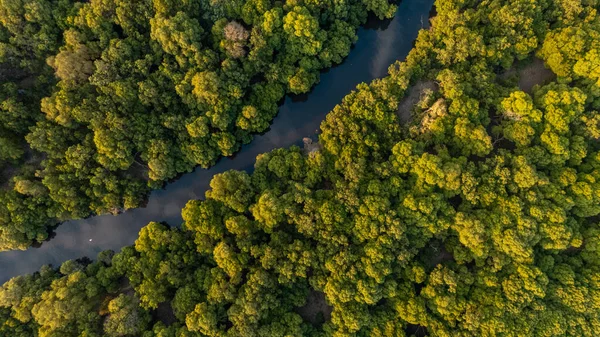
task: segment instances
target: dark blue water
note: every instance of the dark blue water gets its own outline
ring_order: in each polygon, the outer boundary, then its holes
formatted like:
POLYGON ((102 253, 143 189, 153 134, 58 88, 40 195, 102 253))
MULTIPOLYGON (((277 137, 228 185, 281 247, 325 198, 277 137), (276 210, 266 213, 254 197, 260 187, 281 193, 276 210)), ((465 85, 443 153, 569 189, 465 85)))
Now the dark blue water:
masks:
POLYGON ((223 159, 210 169, 198 169, 167 185, 165 189, 152 192, 146 207, 127 211, 116 216, 110 215, 95 216, 84 220, 68 221, 58 227, 54 238, 37 248, 31 248, 25 251, 0 252, 0 283, 14 276, 36 271, 44 264, 60 265, 64 261, 86 256, 93 258, 101 251, 109 249, 117 251, 135 241, 141 228, 151 221, 166 222, 172 225, 181 225, 181 210, 189 199, 202 199, 213 175, 232 169, 241 170, 251 170, 257 155, 278 148, 302 144, 302 138, 314 136, 321 122, 329 111, 360 83, 385 76, 389 65, 399 59, 404 59, 410 50, 419 30, 428 27, 428 16, 434 0, 403 0, 393 21, 370 23, 358 31, 358 42, 342 64, 321 75, 321 81, 303 102, 287 97, 269 131, 257 137, 233 157, 223 159))

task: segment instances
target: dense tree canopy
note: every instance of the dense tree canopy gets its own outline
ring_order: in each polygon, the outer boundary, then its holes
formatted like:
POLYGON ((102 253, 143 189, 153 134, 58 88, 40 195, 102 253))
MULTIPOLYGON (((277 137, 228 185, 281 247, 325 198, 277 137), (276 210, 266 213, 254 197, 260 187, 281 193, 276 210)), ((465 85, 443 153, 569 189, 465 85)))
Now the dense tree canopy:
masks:
POLYGON ((160 187, 166 181, 197 166, 209 167, 221 156, 230 156, 257 133, 267 129, 285 93, 307 93, 319 79, 319 71, 341 62, 356 40, 356 30, 371 12, 383 19, 392 17, 397 7, 386 0, 310 1, 236 0, 232 1, 193 0, 187 1, 144 0, 140 1, 4 0, 0 2, 0 223, 0 250, 24 248, 47 237, 47 228, 60 221, 141 206, 149 188, 160 187))
MULTIPOLYGON (((14 278, 0 287, 0 336, 134 336, 405 336, 426 334, 433 336, 600 336, 600 119, 598 115, 597 36, 600 31, 597 1, 501 0, 470 1, 438 0, 431 30, 422 31, 406 61, 391 65, 388 77, 358 86, 322 122, 318 150, 280 149, 258 156, 253 173, 230 171, 214 176, 205 200, 191 200, 184 209, 182 229, 152 222, 142 230, 135 244, 117 253, 103 252, 96 261, 67 261, 57 271, 45 266, 39 273, 14 278), (530 90, 521 88, 524 73, 537 56, 557 77, 530 90), (412 107, 410 122, 399 123, 403 95, 422 82, 432 83, 412 107), (305 312, 321 312, 320 319, 310 319, 305 312)), ((280 33, 305 31, 296 38, 309 41, 313 47, 322 42, 302 9, 293 8, 280 33)), ((209 89, 219 87, 217 73, 194 74, 190 91, 197 81, 204 82, 200 104, 215 99, 209 89)), ((229 52, 240 54, 245 34, 238 25, 231 25, 229 52)), ((208 114, 191 128, 200 134, 210 134, 208 114)), ((36 186, 20 183, 20 188, 35 196, 36 186)), ((262 6, 257 2, 242 11, 248 16, 262 6)), ((112 158, 116 165, 127 158, 112 158)), ((278 21, 278 9, 270 17, 278 21)))

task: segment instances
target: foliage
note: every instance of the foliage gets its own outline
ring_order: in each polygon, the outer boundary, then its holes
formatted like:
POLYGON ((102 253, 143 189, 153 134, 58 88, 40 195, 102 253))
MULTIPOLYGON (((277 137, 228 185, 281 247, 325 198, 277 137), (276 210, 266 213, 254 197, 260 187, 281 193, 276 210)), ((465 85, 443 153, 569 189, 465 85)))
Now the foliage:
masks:
POLYGON ((356 28, 366 21, 368 11, 390 19, 397 7, 384 1, 296 1, 290 2, 255 0, 224 1, 202 0, 181 1, 147 0, 142 1, 2 0, 0 6, 0 212, 8 215, 0 217, 0 250, 22 249, 47 237, 47 228, 61 221, 139 207, 151 188, 160 188, 164 182, 199 166, 210 167, 221 156, 230 156, 257 133, 267 129, 284 95, 306 93, 319 81, 319 72, 342 61, 356 40, 356 28), (24 186, 35 186, 35 193, 24 192, 24 186))
MULTIPOLYGON (((142 230, 136 243, 113 256, 104 252, 97 262, 69 261, 56 271, 46 267, 36 274, 14 278, 0 288, 0 334, 10 330, 22 336, 34 331, 40 335, 84 336, 145 331, 143 336, 404 336, 419 330, 434 336, 600 336, 600 206, 600 136, 593 73, 577 71, 583 62, 594 63, 595 40, 581 42, 576 54, 551 41, 569 41, 570 28, 589 30, 583 36, 597 35, 597 1, 583 1, 579 7, 568 1, 533 1, 511 0, 469 1, 439 0, 432 29, 421 33, 406 61, 391 65, 388 77, 361 85, 334 108, 322 124, 318 151, 305 152, 299 148, 279 149, 258 156, 253 173, 231 171, 215 176, 204 200, 191 200, 182 212, 184 223, 179 229, 152 222, 142 230), (537 54, 559 76, 555 82, 535 86, 531 93, 523 92, 514 80, 504 76, 505 68, 522 66, 537 54), (435 82, 435 89, 424 92, 407 125, 400 125, 397 108, 410 85, 427 79, 435 82), (308 319, 302 308, 323 313, 324 323, 308 319), (173 324, 164 325, 165 307, 173 309, 173 324), (311 300, 316 293, 325 297, 324 310, 311 300), (143 319, 149 310, 155 310, 151 324, 143 319)), ((314 49, 322 42, 305 10, 295 6, 284 16, 281 10, 270 11, 270 20, 285 22, 280 33, 307 40, 314 49)), ((199 105, 212 101, 219 76, 211 71, 191 75, 202 89, 193 95, 199 105)), ((211 115, 188 127, 201 138, 210 132, 211 115)), ((243 7, 244 21, 264 5, 258 1, 243 7)), ((23 182, 21 189, 35 195, 35 189, 23 182)), ((313 48, 299 49, 297 53, 313 53, 313 48)), ((236 11, 232 3, 221 12, 236 11)), ((211 17, 222 13, 214 8, 211 17)))

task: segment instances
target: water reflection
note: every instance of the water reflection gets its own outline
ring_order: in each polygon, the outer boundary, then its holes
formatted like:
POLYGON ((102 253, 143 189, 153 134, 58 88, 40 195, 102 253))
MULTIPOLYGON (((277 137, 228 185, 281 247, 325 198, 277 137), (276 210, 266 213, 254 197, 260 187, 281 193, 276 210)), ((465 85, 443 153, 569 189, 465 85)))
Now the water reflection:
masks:
POLYGON ((13 276, 36 271, 44 264, 58 265, 67 260, 86 256, 94 258, 100 251, 108 249, 118 250, 122 247, 133 243, 140 229, 151 221, 167 222, 173 226, 181 223, 181 210, 189 199, 202 199, 213 175, 230 169, 251 170, 257 155, 280 147, 302 144, 302 138, 314 134, 327 113, 358 84, 386 75, 387 67, 397 59, 403 59, 412 47, 412 43, 421 27, 427 24, 428 13, 434 0, 404 0, 400 5, 396 17, 392 20, 376 26, 371 25, 359 30, 359 40, 344 63, 322 74, 320 82, 308 96, 302 97, 286 98, 269 131, 255 138, 252 143, 245 145, 235 157, 221 159, 215 166, 208 170, 198 169, 167 185, 165 189, 155 191, 151 194, 146 207, 127 211, 116 216, 110 215, 97 216, 82 220, 65 222, 56 229, 56 235, 51 241, 43 243, 40 248, 33 248, 26 251, 0 252, 0 283, 13 276))

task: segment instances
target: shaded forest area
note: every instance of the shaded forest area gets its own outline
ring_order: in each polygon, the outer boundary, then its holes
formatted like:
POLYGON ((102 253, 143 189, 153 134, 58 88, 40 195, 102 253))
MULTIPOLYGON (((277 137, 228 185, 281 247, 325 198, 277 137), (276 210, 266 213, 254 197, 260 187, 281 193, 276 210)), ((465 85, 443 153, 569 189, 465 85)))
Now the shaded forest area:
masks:
POLYGON ((397 6, 384 0, 314 1, 229 0, 201 0, 179 1, 164 0, 75 2, 70 0, 2 0, 0 6, 0 250, 23 249, 48 237, 48 228, 62 221, 142 206, 150 188, 159 188, 167 181, 198 166, 209 167, 220 157, 232 155, 255 134, 267 130, 285 94, 307 93, 319 80, 319 72, 341 62, 356 40, 356 30, 370 14, 386 19, 394 15, 397 6))
POLYGON ((233 336, 424 336, 600 336, 600 122, 600 20, 597 0, 438 0, 431 30, 422 31, 407 59, 389 67, 389 76, 358 87, 331 111, 321 126, 319 144, 306 151, 296 147, 280 149, 258 156, 253 173, 230 171, 215 176, 204 201, 191 200, 184 209, 182 229, 152 222, 142 229, 135 244, 117 253, 103 252, 94 260, 68 261, 58 268, 44 267, 38 273, 13 278, 0 288, 0 336, 141 336, 146 337, 233 336), (526 91, 518 74, 529 74, 537 57, 557 77, 539 76, 542 82, 526 91), (406 125, 400 122, 405 94, 418 83, 434 83, 421 86, 406 125))

